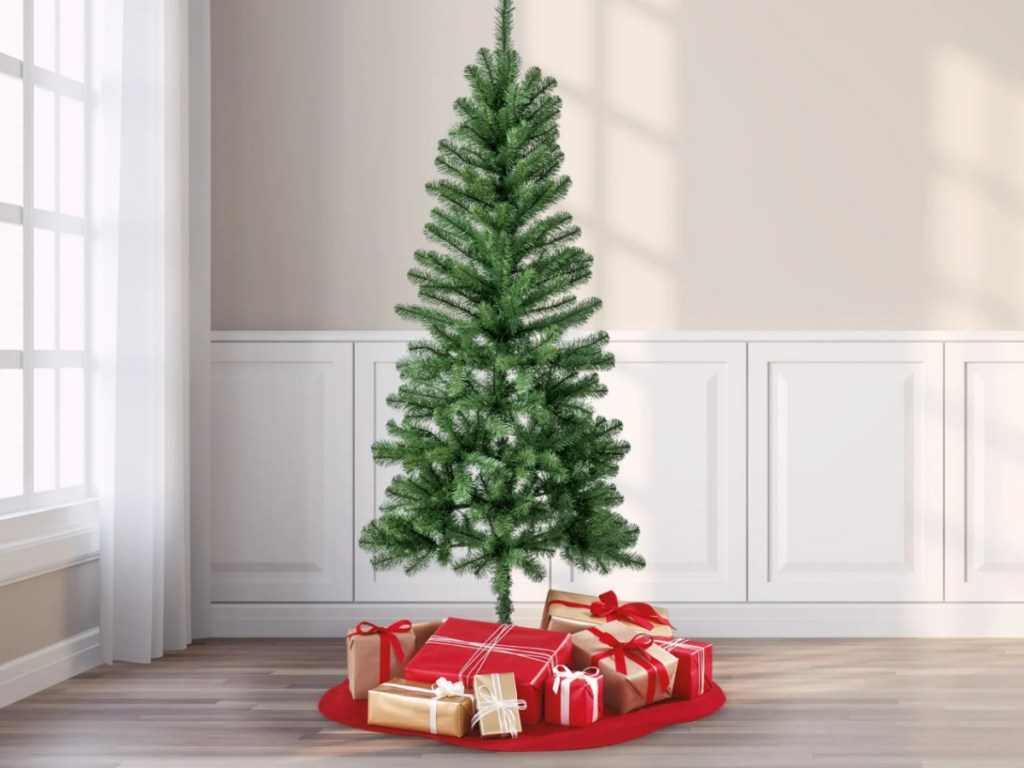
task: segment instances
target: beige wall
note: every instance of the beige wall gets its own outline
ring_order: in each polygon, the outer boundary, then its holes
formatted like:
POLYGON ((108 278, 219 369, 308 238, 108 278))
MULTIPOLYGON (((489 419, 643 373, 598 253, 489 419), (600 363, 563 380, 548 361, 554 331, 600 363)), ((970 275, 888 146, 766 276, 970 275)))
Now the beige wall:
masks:
POLYGON ((98 560, 10 584, 0 588, 0 617, 4 617, 0 634, 0 664, 38 650, 98 626, 99 622, 99 575, 98 560))
MULTIPOLYGON (((592 288, 606 301, 599 325, 618 329, 1021 329, 1024 321, 1024 2, 1004 0, 519 0, 517 37, 525 58, 559 79, 564 102, 563 145, 575 186, 568 201, 597 260, 592 288)), ((414 295, 404 278, 430 205, 422 185, 432 177, 434 146, 452 121, 450 102, 465 90, 460 70, 491 36, 491 3, 475 0, 214 0, 212 8, 213 120, 213 326, 218 330, 402 328, 391 306, 414 295)))

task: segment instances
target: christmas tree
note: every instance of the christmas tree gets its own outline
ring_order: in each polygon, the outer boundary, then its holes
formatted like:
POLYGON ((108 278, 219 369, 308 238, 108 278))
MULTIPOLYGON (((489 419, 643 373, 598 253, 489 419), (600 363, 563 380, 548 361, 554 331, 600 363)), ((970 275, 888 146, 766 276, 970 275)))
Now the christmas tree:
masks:
POLYGON ((621 438, 622 423, 595 414, 592 403, 606 393, 597 373, 615 365, 603 331, 570 338, 566 332, 590 320, 602 305, 597 298, 578 299, 571 291, 590 279, 592 257, 575 244, 581 232, 567 212, 550 210, 568 193, 572 181, 560 173, 563 156, 558 144, 561 101, 555 94, 556 81, 532 67, 524 72, 511 42, 512 0, 499 0, 495 51, 482 49, 465 72, 471 94, 454 102, 457 123, 439 143, 436 166, 442 177, 426 186, 437 202, 424 231, 437 250, 419 250, 409 274, 422 303, 395 307, 398 316, 425 326, 430 339, 412 343, 398 367, 403 384, 387 401, 403 415, 387 424, 389 439, 373 444, 375 461, 399 467, 376 519, 362 530, 360 541, 378 570, 402 566, 409 575, 437 562, 458 572, 490 577, 499 622, 510 623, 512 573, 518 570, 535 582, 544 579, 548 558, 557 554, 579 570, 606 573, 614 567, 643 568, 644 559, 632 550, 640 530, 615 511, 623 499, 611 481, 629 447, 621 438))

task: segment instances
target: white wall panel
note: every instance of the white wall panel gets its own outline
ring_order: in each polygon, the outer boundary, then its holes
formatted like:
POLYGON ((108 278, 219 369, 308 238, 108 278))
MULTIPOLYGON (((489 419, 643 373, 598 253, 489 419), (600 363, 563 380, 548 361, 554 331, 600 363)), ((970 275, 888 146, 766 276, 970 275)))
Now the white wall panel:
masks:
POLYGON ((745 392, 745 344, 737 343, 617 342, 609 345, 616 358, 616 368, 601 375, 610 391, 597 408, 604 415, 622 420, 624 438, 632 445, 615 481, 625 500, 619 511, 642 528, 638 548, 647 560, 647 568, 641 572, 621 570, 607 576, 576 572, 565 564, 555 565, 553 584, 591 594, 614 587, 621 598, 656 602, 744 600, 746 595, 745 392))
POLYGON ((1024 601, 1024 344, 947 344, 946 361, 946 390, 947 426, 946 475, 947 599, 978 601, 1024 601))
POLYGON ((280 601, 291 602, 352 600, 352 344, 343 343, 321 344, 214 344, 212 362, 211 487, 211 578, 213 602, 280 601))
POLYGON ((754 600, 803 601, 926 601, 942 599, 942 345, 925 343, 808 343, 774 344, 750 344, 750 597, 754 600))

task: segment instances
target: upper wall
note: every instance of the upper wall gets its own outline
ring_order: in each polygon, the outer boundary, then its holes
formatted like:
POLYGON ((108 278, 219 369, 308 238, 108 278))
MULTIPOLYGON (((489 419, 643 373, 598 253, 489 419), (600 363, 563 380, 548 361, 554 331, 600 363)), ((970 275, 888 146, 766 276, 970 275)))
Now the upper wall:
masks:
MULTIPOLYGON (((712 329, 1024 329, 1024 4, 1016 0, 769 0, 518 0, 517 39, 525 60, 557 78, 564 103, 562 144, 574 186, 566 205, 575 214, 596 262, 592 289, 606 301, 597 324, 615 330, 712 329)), ((216 0, 212 5, 213 168, 213 327, 220 330, 383 329, 403 327, 391 307, 415 297, 405 277, 431 205, 422 185, 432 177, 435 145, 453 121, 450 103, 466 90, 460 72, 492 34, 491 4, 480 0, 216 0)))

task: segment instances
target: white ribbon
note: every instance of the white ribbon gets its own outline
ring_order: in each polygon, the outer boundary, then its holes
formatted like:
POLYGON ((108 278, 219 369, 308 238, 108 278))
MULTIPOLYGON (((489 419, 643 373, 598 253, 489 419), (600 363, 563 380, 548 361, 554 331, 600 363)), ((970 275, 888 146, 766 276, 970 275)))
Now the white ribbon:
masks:
POLYGON ((473 695, 465 692, 463 682, 452 682, 442 677, 437 680, 429 689, 390 682, 382 683, 380 687, 385 687, 410 691, 422 694, 430 694, 429 705, 429 733, 437 735, 437 704, 440 699, 451 697, 463 697, 473 700, 473 695))
POLYGON ((692 644, 688 638, 674 638, 667 640, 662 640, 655 637, 655 643, 668 651, 670 651, 681 648, 696 651, 696 655, 698 663, 698 674, 699 678, 697 695, 702 695, 705 691, 705 657, 706 647, 703 645, 692 644))
POLYGON ((596 722, 599 708, 598 684, 601 674, 597 667, 588 667, 580 671, 574 671, 563 665, 556 665, 553 672, 553 692, 559 696, 560 708, 560 724, 564 726, 570 725, 570 702, 571 682, 581 680, 590 688, 593 705, 592 720, 596 722))
POLYGON ((484 641, 472 641, 433 634, 426 643, 469 649, 473 651, 459 672, 460 681, 468 681, 478 675, 492 652, 535 661, 545 662, 545 666, 553 669, 558 651, 544 648, 501 643, 505 636, 515 628, 511 625, 501 625, 484 641))
POLYGON ((484 684, 476 685, 477 698, 476 696, 477 711, 471 721, 471 728, 488 715, 496 713, 499 719, 499 726, 502 732, 509 733, 512 738, 518 737, 519 733, 515 726, 516 718, 515 711, 522 711, 526 709, 528 703, 522 699, 504 699, 501 687, 501 680, 499 674, 490 674, 491 686, 484 684))

